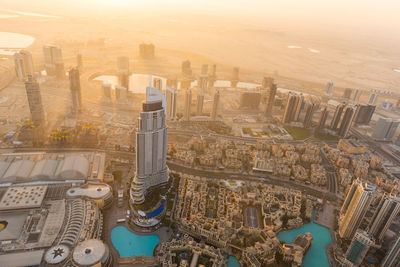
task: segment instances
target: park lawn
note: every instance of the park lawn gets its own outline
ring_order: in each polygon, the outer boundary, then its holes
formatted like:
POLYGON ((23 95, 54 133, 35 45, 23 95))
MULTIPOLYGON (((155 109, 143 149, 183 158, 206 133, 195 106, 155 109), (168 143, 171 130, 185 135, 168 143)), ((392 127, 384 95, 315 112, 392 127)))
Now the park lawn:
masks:
POLYGON ((286 131, 296 140, 303 140, 309 137, 310 135, 310 130, 298 127, 289 126, 285 126, 286 131))

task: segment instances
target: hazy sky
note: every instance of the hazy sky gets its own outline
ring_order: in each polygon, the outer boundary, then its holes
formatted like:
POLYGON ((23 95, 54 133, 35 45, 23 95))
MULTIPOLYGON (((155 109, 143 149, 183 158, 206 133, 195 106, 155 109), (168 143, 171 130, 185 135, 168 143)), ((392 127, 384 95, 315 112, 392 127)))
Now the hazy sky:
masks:
POLYGON ((186 12, 201 14, 258 19, 267 21, 273 19, 315 23, 321 23, 333 25, 348 25, 354 27, 371 27, 378 28, 382 27, 400 32, 400 0, 67 0, 41 0, 36 1, 28 0, 0 0, 0 7, 19 9, 25 9, 39 11, 51 11, 60 14, 65 13, 72 14, 108 12, 127 12, 144 11, 157 13, 186 12))

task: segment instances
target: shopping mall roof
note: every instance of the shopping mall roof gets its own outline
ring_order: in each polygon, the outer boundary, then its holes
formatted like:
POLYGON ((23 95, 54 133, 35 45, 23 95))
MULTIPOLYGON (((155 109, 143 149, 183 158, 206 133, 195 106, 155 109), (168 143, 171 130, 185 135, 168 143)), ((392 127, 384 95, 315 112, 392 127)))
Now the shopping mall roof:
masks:
POLYGON ((19 209, 40 207, 45 196, 47 189, 47 185, 39 185, 35 186, 15 186, 9 187, 3 196, 0 201, 0 211, 5 210, 19 209))
POLYGON ((102 180, 104 172, 105 157, 105 153, 89 152, 83 152, 79 153, 26 153, 4 154, 0 154, 0 183, 26 183, 38 181, 52 181, 85 180, 102 180))

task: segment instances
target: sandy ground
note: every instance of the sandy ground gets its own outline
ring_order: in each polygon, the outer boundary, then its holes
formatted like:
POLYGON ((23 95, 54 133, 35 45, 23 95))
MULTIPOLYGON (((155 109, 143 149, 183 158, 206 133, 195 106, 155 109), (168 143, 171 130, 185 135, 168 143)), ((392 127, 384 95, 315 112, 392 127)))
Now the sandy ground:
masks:
POLYGON ((115 57, 119 55, 128 55, 133 61, 133 68, 142 72, 151 72, 156 68, 157 74, 173 75, 179 72, 181 60, 191 59, 195 74, 199 72, 202 63, 217 63, 219 78, 230 78, 232 66, 239 66, 241 70, 241 79, 247 81, 260 81, 264 75, 271 75, 276 78, 280 86, 300 90, 323 91, 327 81, 334 80, 335 86, 359 88, 367 90, 378 89, 395 91, 400 89, 400 73, 393 70, 400 66, 400 52, 392 47, 392 41, 367 39, 364 35, 339 34, 331 31, 324 32, 304 29, 298 29, 285 25, 255 25, 240 21, 233 22, 227 19, 196 17, 154 17, 150 20, 139 16, 117 17, 111 20, 98 18, 94 19, 85 18, 73 19, 65 17, 55 19, 49 18, 25 17, 1 19, 0 31, 4 31, 28 34, 35 37, 36 41, 29 49, 33 51, 36 68, 42 66, 42 45, 46 43, 59 43, 62 47, 66 66, 75 64, 75 55, 80 51, 86 59, 97 65, 99 70, 115 69, 115 57), (138 53, 138 44, 144 41, 156 44, 157 59, 153 62, 141 62, 137 59, 138 53), (86 41, 106 37, 106 47, 100 50, 85 46, 86 41))

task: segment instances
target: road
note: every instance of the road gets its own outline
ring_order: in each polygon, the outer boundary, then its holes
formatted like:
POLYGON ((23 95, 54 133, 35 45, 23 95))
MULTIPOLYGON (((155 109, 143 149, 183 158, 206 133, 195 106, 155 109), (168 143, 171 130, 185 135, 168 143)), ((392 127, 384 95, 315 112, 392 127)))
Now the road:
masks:
POLYGON ((179 172, 191 175, 205 177, 215 179, 229 179, 260 182, 261 181, 265 183, 277 185, 285 187, 285 186, 289 186, 296 189, 304 192, 304 191, 319 198, 327 197, 328 199, 333 201, 337 200, 337 196, 333 193, 326 190, 316 188, 312 186, 308 186, 302 183, 279 177, 278 177, 263 173, 252 173, 248 174, 235 172, 217 171, 206 170, 196 169, 189 167, 184 166, 170 161, 169 160, 167 164, 171 171, 179 172))
POLYGON ((357 137, 358 138, 362 140, 367 144, 368 144, 369 148, 371 148, 385 158, 393 162, 394 163, 399 164, 399 159, 394 156, 381 148, 380 144, 375 141, 371 138, 367 136, 363 135, 353 128, 351 129, 351 133, 357 137))

